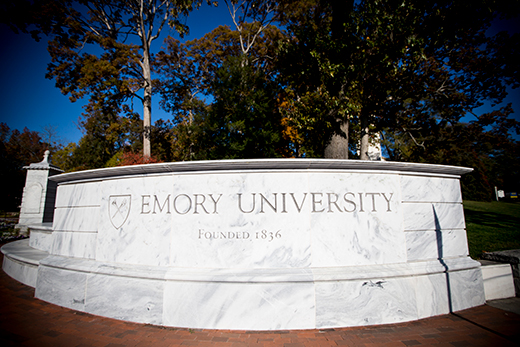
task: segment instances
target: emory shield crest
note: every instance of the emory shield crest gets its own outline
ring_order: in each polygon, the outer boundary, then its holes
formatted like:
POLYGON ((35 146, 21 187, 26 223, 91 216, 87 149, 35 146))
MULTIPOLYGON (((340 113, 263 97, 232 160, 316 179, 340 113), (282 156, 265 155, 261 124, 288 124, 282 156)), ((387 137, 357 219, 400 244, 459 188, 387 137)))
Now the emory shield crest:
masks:
POLYGON ((130 213, 131 195, 111 195, 109 198, 109 202, 108 211, 110 220, 113 226, 117 229, 121 227, 126 221, 130 213))

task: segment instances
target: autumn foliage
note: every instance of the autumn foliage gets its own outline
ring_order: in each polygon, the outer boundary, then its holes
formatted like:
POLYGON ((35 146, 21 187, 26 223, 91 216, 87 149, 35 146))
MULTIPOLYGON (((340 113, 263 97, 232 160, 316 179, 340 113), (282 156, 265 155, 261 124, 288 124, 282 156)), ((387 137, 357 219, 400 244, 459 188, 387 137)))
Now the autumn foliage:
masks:
POLYGON ((139 165, 142 164, 148 164, 157 163, 164 162, 154 157, 147 157, 142 155, 142 153, 137 153, 129 151, 122 154, 120 161, 117 166, 139 165))
POLYGON ((366 159, 368 144, 375 138, 380 138, 385 158, 396 161, 409 161, 474 167, 476 172, 463 178, 464 189, 474 198, 489 199, 495 185, 520 190, 515 175, 520 174, 518 142, 512 135, 520 133, 520 123, 512 117, 513 108, 502 104, 509 88, 519 87, 520 35, 490 31, 491 25, 501 18, 513 18, 520 13, 519 1, 387 0, 333 1, 309 0, 288 1, 235 0, 219 2, 230 9, 232 26, 221 25, 199 38, 184 42, 181 36, 157 36, 166 20, 179 33, 187 33, 183 18, 202 1, 150 1, 147 8, 139 8, 134 0, 112 2, 64 0, 27 2, 20 0, 20 16, 10 16, 22 22, 10 23, 23 31, 49 36, 49 49, 52 59, 47 76, 55 80, 58 88, 74 100, 87 97, 89 101, 79 122, 85 133, 79 143, 66 146, 55 155, 66 171, 159 162, 232 158, 299 157, 366 159), (152 95, 160 98, 160 107, 169 114, 169 119, 150 122, 152 95), (485 103, 491 104, 494 110, 484 114, 478 109, 485 103), (142 115, 134 110, 134 100, 143 103, 142 115), (151 41, 164 40, 161 48, 151 49, 151 41), (77 11, 79 5, 90 6, 91 11, 77 11), (150 139, 152 157, 146 153, 150 139), (143 36, 145 26, 151 29, 143 36), (127 34, 135 38, 127 41, 127 34))

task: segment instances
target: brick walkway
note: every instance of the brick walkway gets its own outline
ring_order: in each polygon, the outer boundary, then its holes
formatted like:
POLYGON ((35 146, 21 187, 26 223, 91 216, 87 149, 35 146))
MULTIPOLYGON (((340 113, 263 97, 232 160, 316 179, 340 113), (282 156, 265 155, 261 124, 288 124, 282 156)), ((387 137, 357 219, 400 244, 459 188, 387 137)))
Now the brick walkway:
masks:
POLYGON ((131 323, 91 315, 53 305, 34 298, 34 289, 19 283, 0 270, 0 346, 105 346, 109 347, 122 346, 285 346, 429 346, 520 346, 520 316, 515 314, 485 305, 448 315, 441 316, 408 323, 386 325, 371 327, 313 330, 262 332, 178 329, 131 323))

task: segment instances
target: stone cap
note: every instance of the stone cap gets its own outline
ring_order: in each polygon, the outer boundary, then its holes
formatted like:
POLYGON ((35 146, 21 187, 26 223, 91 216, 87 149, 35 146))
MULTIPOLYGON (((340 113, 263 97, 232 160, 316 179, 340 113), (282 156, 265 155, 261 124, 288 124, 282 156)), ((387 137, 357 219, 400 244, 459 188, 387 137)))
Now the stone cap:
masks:
POLYGON ((510 250, 491 252, 484 252, 480 255, 482 259, 511 264, 519 264, 520 262, 520 249, 516 249, 514 250, 510 250))
POLYGON ((322 159, 249 159, 196 161, 165 163, 159 163, 105 168, 67 173, 49 178, 58 183, 82 180, 91 180, 129 176, 156 174, 191 172, 243 171, 298 170, 343 170, 373 172, 389 172, 431 175, 446 175, 458 177, 463 174, 471 172, 472 168, 441 165, 398 162, 365 161, 357 160, 322 159))
POLYGON ((58 172, 65 172, 53 164, 51 164, 49 160, 50 152, 49 150, 45 150, 44 157, 42 161, 38 163, 32 163, 28 166, 24 166, 23 169, 32 170, 50 170, 58 172))

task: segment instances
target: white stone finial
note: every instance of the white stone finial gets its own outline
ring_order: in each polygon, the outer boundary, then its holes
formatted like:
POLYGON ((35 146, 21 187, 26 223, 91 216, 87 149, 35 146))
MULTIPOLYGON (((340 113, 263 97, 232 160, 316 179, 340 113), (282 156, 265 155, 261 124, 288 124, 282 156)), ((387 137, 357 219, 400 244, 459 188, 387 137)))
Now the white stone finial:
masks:
POLYGON ((47 150, 44 153, 44 157, 42 161, 38 163, 32 163, 28 166, 24 166, 23 168, 25 169, 32 170, 53 170, 53 172, 62 172, 64 171, 50 163, 50 152, 51 151, 47 150))
POLYGON ((51 151, 47 150, 44 153, 44 157, 42 162, 46 162, 47 163, 49 162, 49 158, 50 152, 51 151))

